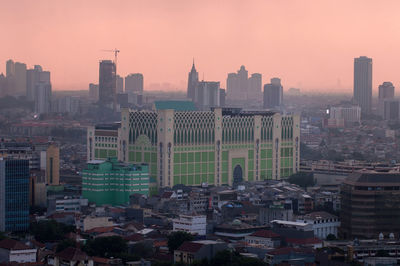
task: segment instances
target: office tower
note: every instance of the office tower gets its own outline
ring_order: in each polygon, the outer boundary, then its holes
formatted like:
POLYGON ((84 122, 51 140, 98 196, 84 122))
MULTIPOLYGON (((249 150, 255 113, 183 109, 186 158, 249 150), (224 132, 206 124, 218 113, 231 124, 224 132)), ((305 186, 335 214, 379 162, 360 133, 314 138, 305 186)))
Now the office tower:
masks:
POLYGON ((2 72, 0 75, 0 97, 3 97, 7 95, 7 81, 6 77, 2 72))
POLYGON ((220 89, 220 107, 224 107, 225 105, 226 96, 226 92, 225 89, 220 89))
POLYGON ((15 74, 15 86, 13 94, 17 96, 26 96, 26 94, 27 88, 26 90, 27 82, 27 71, 26 64, 22 63, 16 62, 14 66, 15 74))
POLYGON ((15 64, 13 60, 9 59, 6 63, 6 76, 7 78, 11 77, 14 77, 15 75, 15 64))
POLYGON ((395 89, 392 83, 390 82, 382 82, 384 83, 379 86, 378 105, 378 111, 380 116, 383 117, 384 117, 385 108, 384 107, 384 101, 387 100, 394 100, 395 93, 395 89))
POLYGON ((400 230, 400 211, 399 207, 400 197, 399 189, 400 185, 400 174, 397 172, 386 172, 364 171, 363 172, 353 173, 348 176, 343 182, 340 189, 341 203, 341 225, 340 229, 341 237, 352 240, 358 238, 376 239, 381 232, 385 237, 392 233, 398 238, 400 230))
POLYGON ((59 147, 55 144, 50 144, 47 149, 46 152, 46 180, 48 185, 59 185, 59 175, 60 157, 59 153, 60 153, 59 147))
POLYGON ((194 59, 193 62, 191 70, 188 75, 188 79, 187 94, 187 98, 194 100, 195 94, 195 90, 199 79, 198 78, 198 73, 195 68, 194 59))
POLYGON ((229 73, 227 79, 227 89, 226 93, 228 98, 232 100, 250 100, 255 101, 262 98, 262 75, 258 73, 253 73, 249 79, 248 72, 242 64, 239 70, 235 73, 229 73))
POLYGON ((247 100, 254 100, 254 101, 258 100, 262 98, 262 75, 258 73, 253 73, 249 79, 248 78, 248 83, 247 100))
POLYGON ((35 100, 34 98, 35 106, 35 112, 39 114, 45 114, 50 113, 51 109, 51 99, 52 93, 51 88, 51 84, 47 82, 41 81, 35 84, 35 96, 34 94, 35 100))
POLYGON ((88 161, 87 168, 82 171, 82 196, 92 202, 99 206, 104 205, 121 205, 129 203, 129 196, 136 193, 146 195, 149 193, 149 166, 145 164, 136 165, 120 162, 115 158, 114 158, 103 161, 100 160, 88 161), (93 182, 93 176, 96 176, 96 182, 93 182))
POLYGON ((124 92, 124 79, 118 75, 116 77, 116 90, 117 94, 120 93, 120 94, 124 92))
POLYGON ((143 75, 140 73, 135 73, 133 74, 129 74, 129 75, 125 77, 125 92, 129 94, 135 93, 139 93, 143 92, 143 75))
POLYGON ((29 160, 0 159, 0 231, 6 232, 19 231, 26 231, 29 226, 29 181, 30 177, 29 168, 29 160))
POLYGON ((279 78, 271 78, 271 83, 267 84, 264 85, 264 108, 267 109, 280 109, 282 105, 283 97, 283 88, 281 84, 281 82, 279 78))
POLYGON ((385 120, 398 121, 400 118, 400 101, 396 99, 383 99, 382 102, 382 118, 385 120))
POLYGON ((110 60, 101 60, 99 67, 99 103, 103 106, 107 106, 114 109, 116 108, 116 70, 115 63, 110 60))
POLYGON ((372 59, 364 56, 354 59, 354 94, 353 98, 355 103, 359 105, 363 114, 370 114, 372 107, 372 59))
POLYGON ((216 108, 210 111, 198 111, 182 110, 182 105, 166 106, 162 109, 156 107, 155 111, 136 111, 122 108, 120 125, 88 127, 87 137, 88 158, 103 160, 116 155, 120 161, 138 164, 145 163, 149 165, 151 183, 149 188, 153 191, 157 191, 157 187, 171 187, 177 184, 196 186, 206 183, 218 186, 223 185, 229 185, 243 181, 256 181, 268 179, 281 179, 299 171, 300 155, 299 149, 300 119, 298 115, 283 115, 272 112, 245 112, 238 108, 216 108))
POLYGON ((99 88, 98 84, 96 84, 90 83, 89 86, 89 97, 92 101, 97 102, 99 99, 99 88))
POLYGON ((196 87, 195 88, 193 101, 198 109, 199 110, 208 110, 212 107, 219 107, 220 105, 220 83, 218 82, 203 81, 199 82, 198 82, 196 87))

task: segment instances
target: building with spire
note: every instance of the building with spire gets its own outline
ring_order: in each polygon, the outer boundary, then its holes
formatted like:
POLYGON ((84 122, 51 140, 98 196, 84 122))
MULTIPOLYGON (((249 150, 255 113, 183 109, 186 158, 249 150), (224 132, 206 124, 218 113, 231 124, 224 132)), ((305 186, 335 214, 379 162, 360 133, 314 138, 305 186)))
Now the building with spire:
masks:
POLYGON ((198 77, 198 73, 196 70, 194 60, 193 58, 193 62, 191 70, 188 75, 188 81, 187 94, 187 98, 194 100, 195 96, 195 92, 198 82, 199 78, 198 77))

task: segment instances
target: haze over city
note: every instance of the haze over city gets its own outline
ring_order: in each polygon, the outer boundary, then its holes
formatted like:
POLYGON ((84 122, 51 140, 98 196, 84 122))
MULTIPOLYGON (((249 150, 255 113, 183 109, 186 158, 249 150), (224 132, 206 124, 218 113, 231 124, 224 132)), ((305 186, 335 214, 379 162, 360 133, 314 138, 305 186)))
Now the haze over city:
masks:
MULTIPOLYGON (((373 91, 377 90, 378 85, 390 79, 396 87, 400 82, 399 71, 400 23, 398 19, 399 1, 208 1, 173 1, 3 1, 0 11, 0 22, 3 38, 0 62, 4 62, 10 58, 25 63, 30 67, 34 64, 39 64, 51 71, 53 90, 86 90, 89 82, 97 82, 99 73, 98 62, 103 59, 113 59, 113 55, 100 50, 117 48, 121 51, 119 55, 117 72, 123 76, 136 72, 144 73, 146 90, 152 83, 170 83, 179 90, 185 91, 187 74, 194 58, 201 79, 220 81, 222 87, 226 87, 227 73, 235 72, 244 64, 249 71, 262 73, 264 82, 275 76, 280 77, 285 88, 297 87, 307 91, 352 93, 353 81, 353 58, 363 55, 373 58, 373 91)), ((5 72, 5 65, 1 63, 0 72, 5 72)))

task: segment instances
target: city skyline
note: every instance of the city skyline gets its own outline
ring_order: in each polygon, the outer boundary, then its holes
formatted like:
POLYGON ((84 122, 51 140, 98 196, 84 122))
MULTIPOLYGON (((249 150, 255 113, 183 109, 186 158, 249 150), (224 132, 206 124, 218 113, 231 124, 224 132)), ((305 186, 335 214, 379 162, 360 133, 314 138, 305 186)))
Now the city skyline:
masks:
MULTIPOLYGON (((224 88, 227 74, 236 71, 241 65, 263 75, 264 80, 280 76, 285 88, 298 87, 303 91, 342 92, 351 93, 353 80, 353 58, 364 55, 374 59, 373 92, 377 91, 378 85, 390 80, 396 86, 400 81, 396 73, 396 59, 400 54, 396 49, 400 42, 394 33, 398 31, 400 23, 396 21, 396 11, 400 5, 397 1, 385 1, 385 5, 372 1, 339 1, 334 4, 309 1, 273 2, 251 1, 246 3, 237 1, 210 2, 155 1, 150 3, 124 2, 113 7, 104 1, 66 2, 46 1, 15 3, 8 1, 2 6, 0 22, 8 26, 3 28, 3 34, 8 37, 0 56, 0 63, 10 59, 25 63, 30 67, 37 63, 52 71, 53 90, 70 90, 87 89, 89 83, 95 83, 98 79, 98 61, 105 59, 113 59, 113 54, 100 51, 117 47, 121 52, 118 59, 118 75, 123 76, 138 72, 146 77, 145 89, 152 83, 169 83, 181 90, 185 91, 187 72, 191 65, 193 56, 200 72, 198 76, 208 80, 219 81, 224 88), (392 42, 380 42, 390 35, 392 42), (35 34, 34 27, 42 29, 35 34)), ((0 72, 5 72, 5 65, 1 63, 0 72)))

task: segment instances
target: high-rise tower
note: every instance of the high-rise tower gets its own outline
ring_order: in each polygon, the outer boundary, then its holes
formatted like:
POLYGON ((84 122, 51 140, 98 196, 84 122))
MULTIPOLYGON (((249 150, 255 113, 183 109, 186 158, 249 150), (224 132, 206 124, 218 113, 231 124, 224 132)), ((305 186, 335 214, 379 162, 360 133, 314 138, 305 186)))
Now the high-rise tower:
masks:
POLYGON ((198 72, 197 72, 195 67, 194 60, 193 61, 192 68, 188 75, 188 81, 187 94, 187 98, 194 100, 195 95, 195 91, 198 81, 198 72))
POLYGON ((107 106, 115 109, 116 103, 116 68, 115 63, 110 60, 101 60, 99 67, 99 103, 103 106, 107 106))
POLYGON ((370 114, 372 107, 372 59, 365 56, 363 56, 354 59, 354 102, 361 107, 361 112, 365 114, 370 114))

